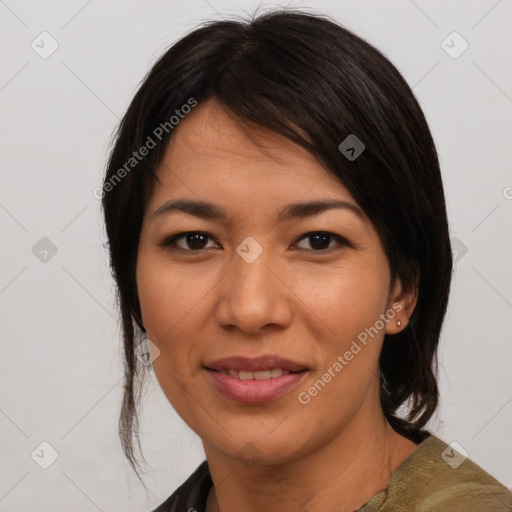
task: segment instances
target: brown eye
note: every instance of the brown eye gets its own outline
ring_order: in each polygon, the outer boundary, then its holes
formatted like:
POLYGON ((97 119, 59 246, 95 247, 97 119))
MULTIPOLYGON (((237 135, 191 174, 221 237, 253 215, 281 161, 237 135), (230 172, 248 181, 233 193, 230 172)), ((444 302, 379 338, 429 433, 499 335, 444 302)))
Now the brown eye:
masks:
POLYGON ((303 235, 298 241, 304 240, 308 240, 311 248, 300 248, 303 250, 319 252, 334 248, 336 245, 332 246, 330 245, 333 240, 339 244, 337 245, 346 246, 352 246, 347 240, 340 236, 333 233, 325 232, 313 232, 303 235))
MULTIPOLYGON (((204 250, 210 248, 207 245, 208 240, 213 240, 211 236, 204 232, 196 231, 190 231, 177 234, 166 239, 160 246, 192 253, 199 253, 204 250)), ((312 252, 325 252, 345 246, 352 247, 352 244, 342 237, 333 233, 327 232, 310 232, 301 237, 296 244, 303 240, 308 240, 310 247, 299 247, 300 250, 312 252)))
POLYGON ((195 231, 193 232, 187 232, 174 235, 166 240, 162 245, 166 247, 176 247, 181 250, 192 252, 198 252, 205 249, 207 241, 212 238, 209 235, 203 232, 195 231), (180 241, 180 243, 176 242, 180 241))

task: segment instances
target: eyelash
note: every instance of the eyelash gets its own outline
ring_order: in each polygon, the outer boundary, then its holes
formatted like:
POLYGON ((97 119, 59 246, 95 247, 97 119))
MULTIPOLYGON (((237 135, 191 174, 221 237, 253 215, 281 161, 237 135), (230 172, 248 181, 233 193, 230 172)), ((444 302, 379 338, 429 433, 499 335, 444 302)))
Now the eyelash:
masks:
MULTIPOLYGON (((207 233, 202 231, 188 231, 179 233, 168 238, 160 245, 165 248, 193 254, 202 254, 209 249, 190 250, 175 246, 175 242, 189 234, 200 234, 205 235, 208 239, 213 240, 213 237, 207 233)), ((354 247, 348 240, 341 236, 334 233, 323 231, 313 231, 304 234, 293 243, 295 244, 313 235, 326 235, 337 241, 340 246, 338 249, 344 246, 352 248, 354 247)), ((312 253, 329 253, 337 247, 330 247, 332 248, 318 250, 312 249, 299 249, 300 251, 304 251, 312 253)))

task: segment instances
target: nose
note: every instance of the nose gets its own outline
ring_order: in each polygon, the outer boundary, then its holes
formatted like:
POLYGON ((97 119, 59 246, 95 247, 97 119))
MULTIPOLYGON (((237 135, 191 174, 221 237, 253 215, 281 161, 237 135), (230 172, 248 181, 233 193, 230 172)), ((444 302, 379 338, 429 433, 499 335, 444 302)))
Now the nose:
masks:
POLYGON ((219 286, 219 298, 216 311, 216 318, 219 325, 227 329, 238 329, 248 334, 258 334, 266 329, 285 328, 290 324, 292 317, 291 304, 294 294, 286 284, 287 279, 264 250, 255 261, 249 263, 237 255, 235 256, 232 268, 224 277, 219 286))

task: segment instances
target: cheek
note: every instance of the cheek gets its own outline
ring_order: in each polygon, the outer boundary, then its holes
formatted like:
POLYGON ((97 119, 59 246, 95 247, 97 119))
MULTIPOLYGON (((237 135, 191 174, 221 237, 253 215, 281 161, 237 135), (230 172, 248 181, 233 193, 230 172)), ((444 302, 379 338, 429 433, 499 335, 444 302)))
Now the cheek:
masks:
POLYGON ((310 311, 304 316, 312 323, 309 327, 315 330, 323 326, 322 338, 330 340, 333 349, 340 349, 358 335, 364 329, 374 325, 379 316, 385 310, 389 280, 387 269, 380 260, 376 260, 372 258, 365 261, 329 268, 327 272, 323 269, 315 272, 302 272, 302 278, 294 282, 294 290, 305 305, 304 312, 310 311))
POLYGON ((308 314, 311 324, 308 328, 312 333, 313 328, 320 329, 324 325, 323 332, 318 331, 313 335, 317 339, 311 348, 321 363, 308 383, 299 390, 302 394, 298 398, 303 409, 299 409, 310 418, 315 417, 323 418, 323 428, 338 431, 340 423, 347 421, 358 411, 371 389, 375 390, 378 386, 378 364, 384 333, 383 329, 373 330, 381 314, 385 312, 387 293, 389 284, 386 268, 378 265, 367 265, 339 268, 328 277, 303 282, 303 292, 308 294, 307 308, 316 314, 308 314), (335 412, 326 419, 325 411, 326 407, 335 412))
POLYGON ((206 296, 212 286, 207 279, 198 279, 186 272, 171 266, 157 255, 141 252, 139 256, 137 267, 137 286, 143 322, 146 329, 147 336, 159 349, 158 357, 152 362, 153 370, 162 390, 170 403, 180 416, 188 418, 190 403, 189 394, 200 397, 200 389, 194 389, 195 374, 198 370, 201 353, 199 345, 200 336, 195 335, 200 328, 201 316, 206 313, 200 311, 204 305, 206 296))
POLYGON ((168 332, 188 315, 194 314, 194 308, 208 292, 211 286, 207 277, 199 279, 184 269, 166 262, 164 258, 159 255, 146 254, 142 253, 139 258, 137 268, 137 285, 143 320, 145 327, 159 333, 168 332))
POLYGON ((191 267, 172 265, 161 255, 148 251, 148 253, 140 252, 137 267, 137 285, 142 318, 148 337, 160 349, 160 356, 155 363, 155 371, 165 363, 165 368, 176 375, 193 370, 198 366, 198 359, 201 355, 198 345, 201 338, 199 334, 204 324, 208 322, 208 306, 211 310, 211 300, 209 294, 215 292, 215 286, 220 278, 207 272, 200 273, 196 270, 191 271, 191 267))

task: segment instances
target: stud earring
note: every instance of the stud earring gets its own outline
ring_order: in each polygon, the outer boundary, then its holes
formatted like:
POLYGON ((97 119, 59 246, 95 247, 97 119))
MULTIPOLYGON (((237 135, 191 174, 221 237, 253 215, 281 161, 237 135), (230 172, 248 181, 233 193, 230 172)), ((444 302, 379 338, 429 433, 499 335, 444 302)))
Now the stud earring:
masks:
POLYGON ((399 326, 401 326, 401 322, 399 319, 397 322, 397 326, 401 327, 399 326))

